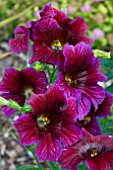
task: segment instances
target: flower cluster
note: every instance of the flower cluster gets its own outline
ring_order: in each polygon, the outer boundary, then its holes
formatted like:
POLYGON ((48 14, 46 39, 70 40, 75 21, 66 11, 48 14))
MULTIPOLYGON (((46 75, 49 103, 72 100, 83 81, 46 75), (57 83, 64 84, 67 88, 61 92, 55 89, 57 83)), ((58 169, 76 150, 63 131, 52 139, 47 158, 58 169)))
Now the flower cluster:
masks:
MULTIPOLYGON (((69 18, 65 13, 52 7, 50 3, 44 6, 44 7, 40 13, 40 19, 36 21, 29 21, 23 26, 17 26, 14 32, 15 37, 9 41, 10 47, 15 54, 19 54, 25 51, 30 52, 30 49, 32 48, 32 56, 28 61, 30 66, 22 69, 21 71, 14 68, 7 68, 0 83, 0 90, 2 99, 12 100, 18 103, 21 108, 28 104, 32 109, 21 113, 22 110, 20 110, 18 118, 14 123, 15 128, 16 128, 21 145, 30 145, 37 143, 35 151, 37 157, 40 162, 47 160, 54 162, 58 161, 62 167, 71 170, 76 170, 81 162, 84 161, 90 170, 110 170, 113 165, 113 137, 109 138, 109 135, 102 135, 101 129, 96 117, 104 118, 111 115, 111 111, 110 108, 113 102, 113 96, 109 93, 104 91, 103 87, 102 87, 97 83, 106 81, 106 76, 100 72, 100 64, 99 59, 95 57, 90 46, 93 42, 86 35, 88 29, 87 25, 82 17, 78 17, 74 20, 69 18), (47 65, 50 69, 50 64, 53 65, 53 73, 57 70, 57 78, 52 82, 50 81, 54 74, 51 75, 44 71, 37 71, 34 66, 37 61, 47 65), (33 47, 29 47, 29 39, 32 43, 33 47)), ((17 113, 19 109, 2 103, 2 109, 7 117, 17 113)))

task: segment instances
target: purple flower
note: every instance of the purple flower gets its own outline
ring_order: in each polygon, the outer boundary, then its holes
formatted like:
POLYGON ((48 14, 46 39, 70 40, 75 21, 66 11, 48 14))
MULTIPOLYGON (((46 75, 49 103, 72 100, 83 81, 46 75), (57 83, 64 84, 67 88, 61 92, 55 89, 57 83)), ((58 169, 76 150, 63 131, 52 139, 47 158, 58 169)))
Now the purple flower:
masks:
POLYGON ((103 38, 105 35, 105 33, 101 30, 97 28, 93 29, 91 36, 92 39, 95 40, 103 38))
POLYGON ((38 60, 39 61, 44 63, 55 64, 56 64, 59 69, 63 69, 62 68, 64 61, 63 48, 66 43, 72 44, 74 45, 81 41, 83 41, 86 43, 90 44, 93 42, 88 38, 86 37, 86 33, 88 29, 88 27, 84 21, 85 20, 81 17, 79 17, 73 20, 68 18, 68 17, 63 11, 57 10, 51 6, 50 2, 49 4, 45 5, 44 9, 40 12, 41 19, 37 21, 33 29, 33 39, 34 43, 33 48, 33 55, 31 59, 30 58, 29 63, 32 63, 38 60))
POLYGON ((76 125, 75 127, 75 122, 77 118, 76 103, 75 98, 72 97, 68 99, 66 109, 63 108, 64 105, 66 105, 66 99, 62 91, 57 87, 52 87, 48 88, 50 89, 44 94, 43 94, 35 95, 37 94, 32 94, 29 101, 28 102, 31 106, 33 109, 33 113, 28 113, 24 115, 21 116, 14 124, 18 132, 20 141, 22 145, 30 145, 36 143, 34 142, 38 142, 38 144, 35 151, 39 161, 42 162, 46 160, 49 160, 53 162, 57 161, 61 154, 62 148, 61 142, 63 143, 64 147, 66 147, 70 146, 80 140, 82 136, 81 131, 76 125))
POLYGON ((59 161, 61 165, 63 168, 67 168, 70 170, 77 170, 78 168, 78 164, 84 161, 90 170, 111 170, 111 169, 113 166, 113 137, 109 139, 109 135, 105 135, 101 136, 102 135, 95 136, 91 135, 91 134, 84 130, 83 131, 84 135, 81 141, 71 147, 68 148, 63 151, 59 161))
POLYGON ((104 89, 100 86, 97 83, 97 82, 106 80, 106 77, 101 73, 100 72, 100 64, 98 59, 94 57, 93 53, 89 45, 86 44, 82 42, 81 42, 76 45, 77 46, 71 46, 73 45, 66 44, 64 48, 63 53, 65 57, 64 68, 64 70, 58 73, 58 80, 56 80, 55 85, 59 86, 62 91, 63 89, 63 91, 67 97, 73 96, 77 98, 78 105, 79 119, 79 120, 83 120, 90 110, 91 106, 91 102, 92 103, 96 111, 97 109, 99 104, 101 104, 104 99, 104 89))
POLYGON ((19 54, 24 51, 29 51, 28 45, 28 41, 30 36, 29 29, 23 26, 17 26, 15 30, 14 29, 15 38, 10 40, 9 43, 9 45, 13 53, 18 54, 19 54))
POLYGON ((92 9, 91 5, 87 4, 83 6, 81 6, 81 11, 86 13, 87 12, 92 12, 93 11, 93 7, 92 9))
MULTIPOLYGON (((5 70, 5 73, 3 77, 1 82, 0 83, 0 90, 2 93, 2 95, 1 96, 8 100, 11 99, 15 101, 21 105, 22 107, 24 104, 26 99, 30 99, 29 98, 32 92, 36 93, 37 94, 45 93, 46 91, 47 79, 45 74, 43 71, 35 72, 37 71, 33 68, 26 68, 21 71, 19 71, 13 68, 9 68, 5 70)), ((17 111, 6 106, 5 106, 3 107, 2 108, 4 112, 5 112, 6 116, 10 116, 12 114, 16 112, 17 111)))
POLYGON ((104 118, 108 116, 111 116, 112 115, 111 111, 111 107, 113 103, 113 95, 108 92, 105 93, 105 98, 102 103, 98 106, 98 108, 96 112, 95 113, 94 108, 93 106, 87 116, 85 116, 83 120, 80 121, 79 119, 77 120, 76 125, 80 127, 80 128, 84 127, 87 131, 94 135, 100 135, 101 133, 100 127, 98 122, 96 118, 97 117, 104 118))

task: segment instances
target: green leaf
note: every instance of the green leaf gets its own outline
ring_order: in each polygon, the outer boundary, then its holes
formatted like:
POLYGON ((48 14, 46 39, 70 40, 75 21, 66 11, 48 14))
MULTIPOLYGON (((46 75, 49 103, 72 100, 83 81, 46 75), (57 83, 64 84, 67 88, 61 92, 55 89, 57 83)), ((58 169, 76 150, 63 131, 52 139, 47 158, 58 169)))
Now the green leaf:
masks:
POLYGON ((15 20, 21 16, 25 14, 30 10, 31 10, 32 7, 33 9, 33 5, 32 5, 25 10, 17 14, 15 14, 15 15, 1 21, 0 23, 0 27, 2 27, 6 25, 15 20))
POLYGON ((39 168, 31 166, 20 166, 15 168, 17 169, 15 170, 41 170, 39 168))
POLYGON ((105 91, 107 91, 113 94, 113 84, 110 85, 110 86, 105 89, 105 91))

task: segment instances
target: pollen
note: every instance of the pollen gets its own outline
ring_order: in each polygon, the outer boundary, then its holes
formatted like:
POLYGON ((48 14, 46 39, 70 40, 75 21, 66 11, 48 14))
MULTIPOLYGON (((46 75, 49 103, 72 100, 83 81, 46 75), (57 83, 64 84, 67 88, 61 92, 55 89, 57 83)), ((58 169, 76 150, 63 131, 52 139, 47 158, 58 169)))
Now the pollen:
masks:
POLYGON ((97 156, 97 152, 95 152, 91 154, 91 157, 93 157, 97 156))
POLYGON ((91 117, 90 116, 86 116, 84 120, 88 122, 92 121, 91 120, 91 117))
POLYGON ((73 81, 70 77, 66 75, 65 78, 66 81, 70 84, 77 84, 76 80, 73 81))
POLYGON ((49 119, 46 117, 40 116, 37 120, 38 126, 41 128, 45 128, 46 125, 50 123, 50 119, 49 119))
POLYGON ((54 40, 54 42, 52 46, 52 48, 58 50, 62 50, 63 48, 61 42, 58 40, 54 40))
POLYGON ((42 118, 44 125, 46 125, 50 123, 50 121, 47 117, 43 117, 45 118, 42 118))

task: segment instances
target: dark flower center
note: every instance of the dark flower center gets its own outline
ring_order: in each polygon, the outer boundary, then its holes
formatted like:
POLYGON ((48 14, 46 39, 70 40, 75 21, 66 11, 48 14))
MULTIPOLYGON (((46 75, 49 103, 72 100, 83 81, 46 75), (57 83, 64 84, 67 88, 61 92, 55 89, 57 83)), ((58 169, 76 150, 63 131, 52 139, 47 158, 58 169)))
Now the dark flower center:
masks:
POLYGON ((76 80, 72 80, 67 74, 65 77, 65 79, 68 83, 69 84, 77 84, 76 80))
POLYGON ((50 119, 47 118, 49 117, 45 117, 41 116, 37 119, 38 126, 41 128, 46 128, 44 127, 50 123, 50 119))
POLYGON ((63 47, 59 40, 54 40, 52 47, 52 49, 58 50, 62 50, 63 48, 63 47))

